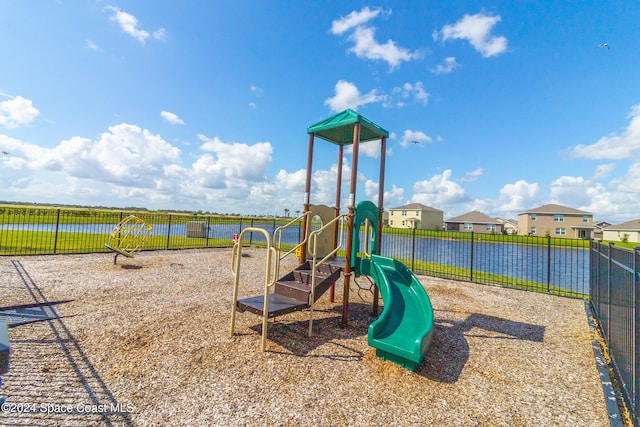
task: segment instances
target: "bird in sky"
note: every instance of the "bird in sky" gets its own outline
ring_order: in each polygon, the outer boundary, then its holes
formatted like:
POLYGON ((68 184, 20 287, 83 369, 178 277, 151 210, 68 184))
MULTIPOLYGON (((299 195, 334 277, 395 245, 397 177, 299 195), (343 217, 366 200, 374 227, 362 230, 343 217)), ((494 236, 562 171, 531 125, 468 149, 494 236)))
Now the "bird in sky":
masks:
POLYGON ((416 140, 411 140, 411 142, 415 144, 419 144, 421 142, 416 140))
POLYGON ((607 43, 601 43, 599 46, 604 48, 605 46, 609 51, 610 49, 610 45, 607 43))

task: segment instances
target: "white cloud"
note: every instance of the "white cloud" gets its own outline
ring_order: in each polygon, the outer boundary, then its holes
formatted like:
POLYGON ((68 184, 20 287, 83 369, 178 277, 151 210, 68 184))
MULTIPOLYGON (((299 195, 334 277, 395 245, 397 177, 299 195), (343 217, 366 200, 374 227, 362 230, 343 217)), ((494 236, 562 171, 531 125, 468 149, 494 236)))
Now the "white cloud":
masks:
MULTIPOLYGON (((381 140, 370 141, 362 142, 358 145, 359 155, 363 155, 367 157, 374 158, 379 158, 381 149, 381 140)), ((345 154, 353 154, 353 144, 351 144, 346 146, 345 154)))
POLYGON ((408 129, 404 131, 404 132, 402 137, 399 142, 400 146, 404 148, 408 147, 410 145, 418 143, 428 143, 432 141, 432 138, 421 131, 415 131, 408 129))
POLYGON ((102 48, 93 41, 89 39, 86 39, 85 42, 85 46, 90 50, 101 52, 103 51, 102 48))
POLYGON ((608 178, 615 169, 618 166, 614 163, 610 163, 606 164, 602 164, 597 166, 593 176, 592 179, 601 179, 608 178))
POLYGON ((489 57, 497 55, 506 51, 508 42, 504 36, 491 36, 491 32, 496 24, 501 20, 501 16, 492 16, 481 14, 470 15, 465 14, 463 18, 454 24, 447 24, 439 31, 434 31, 433 36, 434 40, 441 39, 443 42, 452 39, 460 39, 467 40, 484 57, 489 57))
MULTIPOLYGON (((266 141, 253 144, 230 143, 200 135, 201 153, 192 153, 195 157, 191 163, 183 166, 180 150, 165 141, 159 136, 133 125, 123 124, 111 127, 94 140, 76 135, 52 148, 45 148, 0 134, 0 150, 10 154, 0 156, 0 181, 4 184, 0 191, 0 198, 7 200, 31 200, 35 202, 67 203, 106 206, 140 206, 152 209, 175 208, 246 214, 256 213, 281 214, 286 207, 294 212, 302 206, 306 171, 302 169, 291 172, 280 170, 274 178, 266 175, 272 160, 272 145, 266 141)), ((337 176, 337 164, 327 169, 314 170, 312 177, 312 203, 333 205, 335 201, 335 188, 337 176)), ((342 206, 346 206, 351 170, 347 158, 343 159, 342 206)), ((366 179, 361 174, 357 180, 367 188, 366 179)), ((362 145, 377 145, 372 141, 362 145)))
POLYGON ((302 195, 304 191, 306 180, 306 169, 300 169, 294 172, 290 173, 283 169, 281 169, 276 176, 276 182, 279 187, 295 193, 296 192, 302 195))
POLYGON ((152 37, 158 40, 166 40, 166 33, 163 27, 151 33, 147 30, 142 29, 139 27, 139 23, 136 17, 114 6, 108 6, 104 8, 112 12, 110 20, 118 23, 120 27, 123 31, 136 39, 140 43, 144 45, 149 37, 152 37))
POLYGON ((377 91, 375 89, 366 94, 361 94, 355 84, 340 79, 335 86, 335 96, 331 98, 327 98, 324 102, 324 104, 330 107, 333 112, 338 112, 348 108, 356 110, 360 106, 370 104, 368 103, 380 102, 384 100, 384 96, 377 95, 377 91))
POLYGON ((541 186, 537 183, 529 183, 523 180, 519 180, 512 184, 505 184, 499 191, 498 202, 490 202, 489 205, 494 207, 494 213, 498 213, 502 212, 513 217, 525 210, 531 208, 540 203, 540 199, 541 186))
POLYGON ((336 35, 341 35, 348 32, 352 32, 346 39, 354 43, 354 46, 347 51, 354 53, 357 57, 373 60, 381 60, 389 64, 391 70, 397 67, 404 61, 408 61, 422 57, 421 52, 412 52, 409 50, 398 46, 395 41, 389 39, 384 43, 379 43, 375 38, 375 34, 376 28, 363 25, 381 14, 390 14, 392 11, 385 11, 379 8, 375 9, 364 7, 360 12, 353 11, 348 15, 332 22, 331 32, 336 35))
POLYGON ((404 189, 398 187, 397 188, 395 184, 391 186, 391 190, 385 190, 384 195, 384 203, 386 207, 394 207, 402 204, 404 197, 404 189))
POLYGON ((551 200, 554 203, 574 207, 578 209, 582 209, 590 204, 590 199, 586 191, 593 186, 593 183, 580 176, 576 177, 568 176, 562 176, 552 181, 550 190, 551 200))
POLYGON ((441 174, 437 174, 427 180, 420 181, 415 183, 413 189, 414 193, 410 202, 420 203, 440 209, 457 205, 461 203, 468 202, 470 198, 462 187, 451 179, 452 171, 448 169, 441 174))
POLYGON ((446 57, 441 64, 439 64, 434 68, 431 69, 431 72, 437 75, 450 73, 460 65, 457 62, 455 57, 446 57))
MULTIPOLYGON (((413 98, 417 102, 426 105, 428 101, 430 94, 424 90, 424 84, 420 81, 415 82, 414 84, 407 82, 400 87, 396 87, 393 89, 393 93, 400 96, 403 99, 413 98)), ((404 102, 402 101, 398 103, 399 106, 403 106, 404 102)))
POLYGON ((76 136, 64 141, 52 148, 45 148, 12 140, 0 140, 0 145, 7 145, 12 157, 20 160, 12 164, 24 174, 30 174, 42 172, 55 172, 67 177, 93 180, 97 183, 112 183, 139 188, 153 188, 165 178, 165 166, 180 162, 180 150, 163 141, 160 137, 136 126, 124 124, 109 127, 109 132, 102 133, 96 141, 76 136))
POLYGON ((613 192, 608 191, 601 183, 595 183, 585 190, 590 202, 584 209, 586 211, 594 213, 594 221, 607 220, 615 222, 624 222, 628 220, 639 218, 637 210, 632 207, 637 206, 640 201, 640 197, 636 194, 613 192))
POLYGON ((417 52, 412 52, 405 48, 398 47, 392 39, 383 44, 378 43, 375 39, 375 29, 370 27, 357 27, 348 39, 356 44, 348 51, 355 53, 357 57, 374 60, 381 60, 387 62, 392 69, 396 68, 404 61, 409 61, 422 56, 417 52))
MULTIPOLYGON (((385 207, 385 210, 403 203, 404 197, 404 189, 396 187, 396 185, 392 185, 391 189, 384 191, 384 198, 383 202, 385 207)), ((379 197, 379 183, 370 179, 366 179, 364 189, 365 197, 377 206, 379 197)))
POLYGON ((598 179, 607 179, 616 167, 617 163, 611 163, 598 165, 591 180, 585 180, 580 177, 563 177, 555 181, 553 190, 557 197, 563 196, 572 197, 576 202, 580 202, 590 211, 596 213, 606 219, 617 218, 618 222, 638 218, 637 206, 640 205, 640 104, 635 104, 628 115, 629 123, 622 132, 608 135, 589 145, 578 145, 569 150, 574 157, 592 159, 613 159, 620 160, 627 159, 631 161, 626 173, 611 180, 606 187, 600 183, 592 181, 598 179))
POLYGON ((477 168, 476 170, 469 172, 466 173, 466 176, 460 179, 461 182, 475 182, 478 178, 484 174, 484 169, 482 168, 477 168))
POLYGON ((638 218, 637 206, 640 202, 640 185, 636 185, 635 182, 626 182, 627 179, 640 178, 640 169, 634 172, 633 165, 625 182, 615 181, 608 188, 599 183, 580 177, 562 176, 553 181, 551 187, 551 195, 552 203, 557 203, 594 213, 595 219, 611 220, 615 222, 614 217, 620 222, 638 218))
POLYGON ((366 179, 365 181, 364 192, 366 197, 371 201, 377 204, 378 198, 379 187, 379 183, 370 179, 366 179))
POLYGON ((580 144, 574 147, 571 151, 574 156, 592 159, 623 159, 635 157, 640 153, 640 103, 632 106, 630 113, 626 116, 630 121, 626 129, 620 135, 613 133, 608 136, 600 138, 596 143, 589 145, 584 145, 580 144))
POLYGON ((33 105, 32 101, 19 96, 15 97, 15 98, 0 102, 0 125, 8 129, 12 129, 27 125, 33 121, 40 113, 33 105))
POLYGON ((381 8, 371 9, 368 7, 364 7, 360 12, 353 11, 345 17, 342 17, 332 22, 331 33, 336 35, 340 35, 354 28, 362 25, 375 18, 382 13, 391 13, 389 12, 385 12, 381 8))
POLYGON ((164 28, 160 28, 152 33, 154 39, 161 41, 165 41, 167 38, 166 31, 164 28))
POLYGON ((173 113, 166 111, 162 111, 159 115, 169 123, 173 125, 177 125, 178 124, 183 125, 184 121, 177 115, 173 113))
POLYGON ((260 96, 263 94, 263 90, 259 87, 254 85, 250 85, 250 88, 251 92, 258 96, 260 96))
POLYGON ((237 179, 254 182, 260 181, 265 178, 267 168, 271 164, 273 147, 269 142, 259 142, 253 145, 249 145, 241 143, 225 143, 218 138, 209 139, 201 136, 201 138, 204 142, 201 146, 201 150, 212 153, 216 156, 210 156, 206 158, 207 168, 214 173, 222 173, 227 181, 237 179))

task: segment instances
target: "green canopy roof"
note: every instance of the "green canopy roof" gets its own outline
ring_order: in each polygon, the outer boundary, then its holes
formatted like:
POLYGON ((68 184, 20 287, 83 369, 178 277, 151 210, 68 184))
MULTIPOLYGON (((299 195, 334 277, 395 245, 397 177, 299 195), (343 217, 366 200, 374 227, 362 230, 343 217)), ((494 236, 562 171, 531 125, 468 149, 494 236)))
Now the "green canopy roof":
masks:
POLYGON ((347 109, 315 124, 307 127, 307 134, 314 134, 321 138, 338 145, 348 145, 353 143, 354 123, 360 123, 360 142, 378 140, 389 137, 389 132, 359 114, 351 109, 347 109))

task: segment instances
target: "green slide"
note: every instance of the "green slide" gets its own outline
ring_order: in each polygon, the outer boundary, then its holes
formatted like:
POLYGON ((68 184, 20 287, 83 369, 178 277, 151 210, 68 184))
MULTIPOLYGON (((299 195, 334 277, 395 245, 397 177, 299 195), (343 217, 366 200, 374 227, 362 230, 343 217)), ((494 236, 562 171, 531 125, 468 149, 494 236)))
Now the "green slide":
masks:
POLYGON ((384 302, 384 307, 380 317, 369 326, 368 333, 368 344, 376 349, 377 357, 396 363, 410 370, 415 371, 424 358, 432 341, 433 325, 433 311, 429 297, 422 285, 414 274, 402 263, 391 258, 372 254, 370 260, 362 260, 364 273, 370 275, 378 287, 384 302))
POLYGON ((354 220, 354 230, 360 230, 361 225, 366 221, 373 225, 372 229, 370 258, 357 257, 360 250, 360 232, 354 232, 352 238, 352 257, 351 266, 356 275, 365 274, 372 277, 384 301, 384 307, 380 317, 369 326, 368 335, 368 344, 376 349, 376 355, 381 358, 393 362, 413 371, 418 368, 431 344, 433 331, 433 311, 429 297, 422 285, 413 273, 403 264, 397 260, 379 255, 379 238, 375 225, 379 223, 379 210, 371 201, 361 201, 356 206, 354 220))

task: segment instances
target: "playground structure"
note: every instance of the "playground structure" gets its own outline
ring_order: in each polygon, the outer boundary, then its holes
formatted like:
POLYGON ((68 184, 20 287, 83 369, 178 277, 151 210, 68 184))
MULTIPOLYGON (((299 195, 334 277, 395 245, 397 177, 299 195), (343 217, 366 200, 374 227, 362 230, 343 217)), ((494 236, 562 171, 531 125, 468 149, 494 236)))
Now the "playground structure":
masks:
POLYGON ((129 215, 118 223, 114 228, 111 233, 105 247, 115 253, 114 260, 114 264, 116 264, 118 255, 122 255, 132 259, 135 252, 142 250, 150 238, 153 227, 149 224, 141 219, 133 215, 129 215))
POLYGON ((310 310, 309 335, 312 334, 314 304, 326 291, 330 291, 330 300, 334 302, 334 285, 342 274, 343 280, 343 293, 341 327, 348 326, 350 284, 352 276, 367 275, 375 281, 372 313, 377 316, 379 291, 384 302, 383 312, 368 328, 368 344, 376 349, 376 355, 411 370, 417 369, 431 344, 433 328, 433 312, 429 298, 422 285, 409 269, 398 261, 380 255, 384 190, 384 178, 387 131, 352 110, 348 109, 306 128, 309 137, 303 214, 275 230, 272 237, 262 228, 245 228, 239 235, 232 252, 232 270, 234 281, 230 334, 234 335, 236 312, 246 311, 262 316, 262 331, 261 350, 265 351, 269 319, 299 310, 310 310), (336 195, 334 207, 311 205, 310 200, 314 145, 316 136, 338 146, 336 195), (246 233, 262 233, 267 245, 264 294, 238 300, 238 289, 240 280, 243 240, 246 233), (359 144, 368 141, 381 141, 378 205, 365 200, 356 205, 356 191, 359 144), (340 213, 344 146, 352 145, 352 158, 350 188, 346 215, 340 213), (283 229, 302 221, 302 238, 299 244, 288 250, 283 249, 281 242, 283 229), (295 252, 299 255, 300 266, 281 277, 280 261, 295 252), (311 225, 314 218, 319 218, 323 226, 313 231, 311 225), (366 225, 365 240, 360 244, 360 228, 366 225), (344 259, 336 256, 344 248, 344 259))

